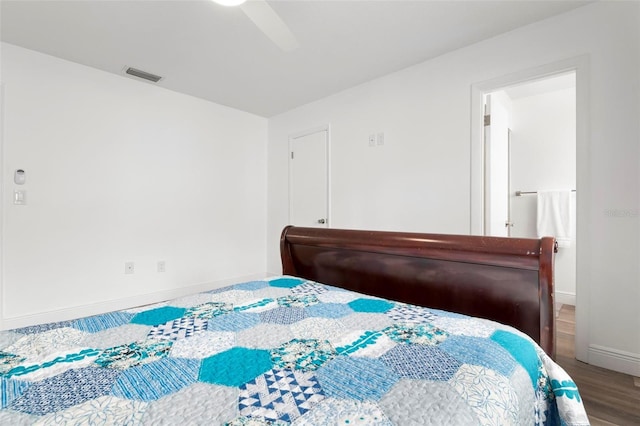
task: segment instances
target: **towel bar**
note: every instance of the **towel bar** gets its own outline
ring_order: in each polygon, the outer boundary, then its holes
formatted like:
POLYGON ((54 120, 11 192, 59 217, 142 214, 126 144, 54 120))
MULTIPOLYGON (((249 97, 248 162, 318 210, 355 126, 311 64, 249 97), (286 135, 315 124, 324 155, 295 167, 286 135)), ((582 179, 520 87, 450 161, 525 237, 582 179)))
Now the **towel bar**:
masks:
MULTIPOLYGON (((515 194, 516 196, 520 196, 528 194, 536 194, 539 192, 537 191, 516 191, 515 194)), ((570 191, 572 192, 576 192, 576 190, 574 189, 570 191)))

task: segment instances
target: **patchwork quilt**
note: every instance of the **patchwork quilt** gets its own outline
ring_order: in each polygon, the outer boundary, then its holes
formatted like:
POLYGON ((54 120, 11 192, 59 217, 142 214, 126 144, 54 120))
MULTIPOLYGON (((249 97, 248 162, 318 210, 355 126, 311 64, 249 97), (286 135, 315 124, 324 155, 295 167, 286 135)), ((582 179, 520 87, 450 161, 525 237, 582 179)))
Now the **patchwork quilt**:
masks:
POLYGON ((576 385, 529 337, 510 327, 482 319, 385 300, 297 278, 285 276, 244 283, 159 304, 73 320, 0 332, 0 425, 40 424, 183 425, 510 425, 582 425, 589 424, 576 385))

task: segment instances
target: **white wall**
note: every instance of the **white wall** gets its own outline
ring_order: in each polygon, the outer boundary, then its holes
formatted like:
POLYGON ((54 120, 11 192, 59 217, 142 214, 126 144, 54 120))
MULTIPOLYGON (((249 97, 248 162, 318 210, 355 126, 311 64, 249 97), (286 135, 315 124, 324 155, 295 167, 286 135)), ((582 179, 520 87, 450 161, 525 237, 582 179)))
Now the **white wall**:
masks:
POLYGON ((640 230, 638 213, 640 189, 639 159, 640 117, 640 2, 599 2, 439 57, 272 118, 269 122, 268 181, 268 267, 273 273, 280 270, 277 243, 281 228, 287 224, 287 136, 294 132, 327 124, 331 125, 331 226, 453 233, 470 233, 470 190, 471 86, 476 83, 582 55, 588 55, 589 76, 588 93, 589 99, 587 147, 580 147, 587 160, 578 166, 591 179, 579 190, 587 208, 580 212, 578 238, 584 244, 579 247, 578 296, 579 315, 586 315, 580 326, 586 328, 589 362, 640 375, 640 230), (368 148, 368 134, 385 131, 385 146, 368 148))
MULTIPOLYGON (((528 191, 576 189, 576 98, 575 88, 566 89, 513 99, 511 105, 511 128, 512 132, 511 147, 511 180, 512 186, 511 207, 513 225, 512 232, 513 237, 537 237, 537 198, 534 194, 517 197, 513 194, 516 190, 528 191)), ((572 193, 572 240, 569 247, 561 247, 556 255, 555 262, 555 282, 556 302, 571 304, 575 304, 576 290, 576 196, 572 193)))
POLYGON ((3 43, 1 52, 4 93, 4 118, 2 171, 4 196, 2 200, 3 217, 2 318, 4 327, 65 318, 154 301, 218 285, 231 278, 265 274, 266 207, 266 119, 153 86, 3 43), (13 171, 18 168, 26 169, 27 206, 12 205, 13 171), (135 261, 135 274, 124 275, 124 262, 135 261), (166 260, 166 273, 156 272, 156 261, 166 260))

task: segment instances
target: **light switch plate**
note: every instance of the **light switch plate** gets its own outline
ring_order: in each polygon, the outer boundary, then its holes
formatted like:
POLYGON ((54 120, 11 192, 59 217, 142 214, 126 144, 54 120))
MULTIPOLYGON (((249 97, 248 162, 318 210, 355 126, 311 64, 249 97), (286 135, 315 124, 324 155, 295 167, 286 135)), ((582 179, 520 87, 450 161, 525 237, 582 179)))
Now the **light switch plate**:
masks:
POLYGON ((13 204, 17 205, 26 205, 26 191, 22 190, 14 190, 13 204))

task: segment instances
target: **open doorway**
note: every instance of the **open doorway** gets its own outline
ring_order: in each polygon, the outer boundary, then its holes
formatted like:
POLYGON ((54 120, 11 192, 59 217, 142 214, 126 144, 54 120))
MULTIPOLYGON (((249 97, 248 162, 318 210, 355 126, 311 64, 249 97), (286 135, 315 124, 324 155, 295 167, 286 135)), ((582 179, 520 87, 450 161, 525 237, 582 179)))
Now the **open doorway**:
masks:
MULTIPOLYGON (((575 198, 575 243, 574 248, 576 255, 574 271, 576 280, 575 293, 575 310, 576 331, 575 342, 575 353, 578 360, 588 362, 589 352, 589 318, 588 314, 589 298, 589 280, 580 280, 588 264, 588 250, 581 250, 580 247, 590 247, 588 190, 580 190, 588 187, 589 175, 588 161, 589 153, 588 145, 589 75, 589 58, 584 55, 532 68, 473 84, 471 88, 471 200, 470 232, 475 235, 485 235, 485 191, 484 110, 484 95, 566 74, 573 73, 575 80, 575 131, 576 137, 575 160, 575 185, 572 189, 576 189, 575 198)), ((516 200, 521 204, 517 207, 526 208, 528 203, 537 201, 532 194, 525 194, 516 200)), ((516 191, 533 192, 539 188, 514 185, 511 189, 514 196, 516 191)), ((515 230, 511 230, 512 235, 516 236, 515 230)), ((538 170, 538 175, 545 170, 538 170)))
POLYGON ((485 120, 486 181, 485 186, 486 199, 485 208, 485 234, 490 235, 535 238, 543 236, 544 226, 537 215, 538 194, 544 191, 563 191, 568 193, 568 211, 563 212, 568 219, 566 234, 568 238, 562 241, 556 257, 555 299, 559 309, 561 304, 575 306, 576 294, 576 176, 576 95, 575 72, 569 72, 491 92, 485 95, 486 110, 491 112, 485 120))

